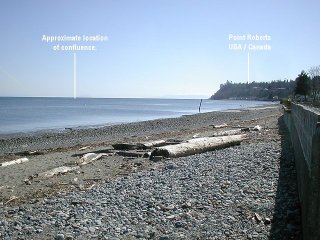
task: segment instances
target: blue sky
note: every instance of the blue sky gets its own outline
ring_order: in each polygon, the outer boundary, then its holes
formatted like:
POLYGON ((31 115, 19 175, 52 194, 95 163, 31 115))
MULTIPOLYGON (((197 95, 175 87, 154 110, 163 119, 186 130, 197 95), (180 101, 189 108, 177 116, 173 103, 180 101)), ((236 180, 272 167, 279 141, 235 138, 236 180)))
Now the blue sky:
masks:
POLYGON ((241 1, 225 0, 157 0, 119 0, 115 1, 99 0, 86 1, 82 0, 55 1, 31 0, 27 1, 9 0, 2 0, 0 4, 0 96, 73 96, 73 52, 53 52, 49 45, 41 41, 42 35, 84 35, 108 35, 109 41, 97 44, 98 50, 94 52, 77 52, 77 95, 81 97, 169 97, 194 95, 208 97, 218 90, 221 83, 226 81, 247 82, 247 53, 228 50, 228 34, 269 34, 272 39, 270 43, 272 50, 264 52, 250 52, 250 81, 268 81, 287 78, 294 79, 302 69, 307 70, 312 66, 319 65, 320 43, 319 12, 320 2, 315 0, 303 1, 276 0, 262 1, 245 0, 241 1))

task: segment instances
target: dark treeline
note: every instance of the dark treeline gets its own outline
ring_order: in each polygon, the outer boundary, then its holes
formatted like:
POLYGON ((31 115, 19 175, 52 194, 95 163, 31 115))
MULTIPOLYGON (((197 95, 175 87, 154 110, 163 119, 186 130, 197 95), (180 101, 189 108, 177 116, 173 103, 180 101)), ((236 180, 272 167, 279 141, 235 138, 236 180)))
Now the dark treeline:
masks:
POLYGON ((289 96, 293 94, 295 87, 295 81, 291 80, 275 80, 277 81, 268 82, 234 83, 228 81, 224 84, 220 84, 220 89, 213 95, 212 95, 210 99, 218 100, 221 99, 237 99, 260 100, 276 100, 284 98, 288 98, 289 96))

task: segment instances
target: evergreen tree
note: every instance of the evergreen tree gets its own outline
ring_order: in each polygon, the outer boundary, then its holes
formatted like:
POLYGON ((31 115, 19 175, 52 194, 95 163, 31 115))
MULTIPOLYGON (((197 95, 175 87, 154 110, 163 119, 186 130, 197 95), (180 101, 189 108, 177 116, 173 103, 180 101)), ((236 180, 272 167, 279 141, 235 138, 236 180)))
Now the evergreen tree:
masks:
POLYGON ((306 98, 304 99, 307 100, 307 96, 309 93, 311 89, 310 80, 309 76, 307 75, 305 71, 302 71, 298 76, 296 79, 296 84, 295 89, 294 91, 295 95, 302 95, 306 98))

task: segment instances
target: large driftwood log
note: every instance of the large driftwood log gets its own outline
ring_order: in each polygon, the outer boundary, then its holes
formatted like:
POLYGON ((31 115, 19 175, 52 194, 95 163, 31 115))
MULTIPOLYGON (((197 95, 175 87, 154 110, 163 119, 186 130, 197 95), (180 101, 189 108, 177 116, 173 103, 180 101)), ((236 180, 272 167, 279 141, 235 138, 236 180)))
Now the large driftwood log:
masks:
POLYGON ((244 139, 246 135, 231 135, 233 136, 212 137, 208 137, 193 139, 187 141, 176 145, 170 145, 162 147, 158 147, 153 152, 152 150, 151 157, 154 156, 173 157, 171 158, 185 156, 201 153, 231 146, 240 144, 244 139))
POLYGON ((19 164, 29 161, 29 159, 27 158, 20 158, 15 160, 14 160, 1 163, 0 162, 0 167, 5 167, 10 165, 19 164))

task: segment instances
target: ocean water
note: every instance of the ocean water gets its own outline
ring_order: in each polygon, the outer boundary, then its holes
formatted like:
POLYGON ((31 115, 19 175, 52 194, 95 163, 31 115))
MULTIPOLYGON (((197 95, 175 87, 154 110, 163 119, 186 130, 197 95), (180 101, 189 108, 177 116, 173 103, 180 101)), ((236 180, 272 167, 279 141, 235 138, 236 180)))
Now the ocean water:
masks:
MULTIPOLYGON (((188 114, 193 114, 198 113, 200 99, 133 99, 119 98, 115 99, 109 98, 30 98, 0 97, 0 134, 16 133, 23 132, 30 132, 42 130, 61 130, 71 127, 79 127, 102 126, 155 119, 173 117, 177 117, 188 114)), ((219 111, 259 106, 266 104, 270 104, 270 102, 254 101, 213 100, 203 100, 201 110, 201 112, 219 111)))

